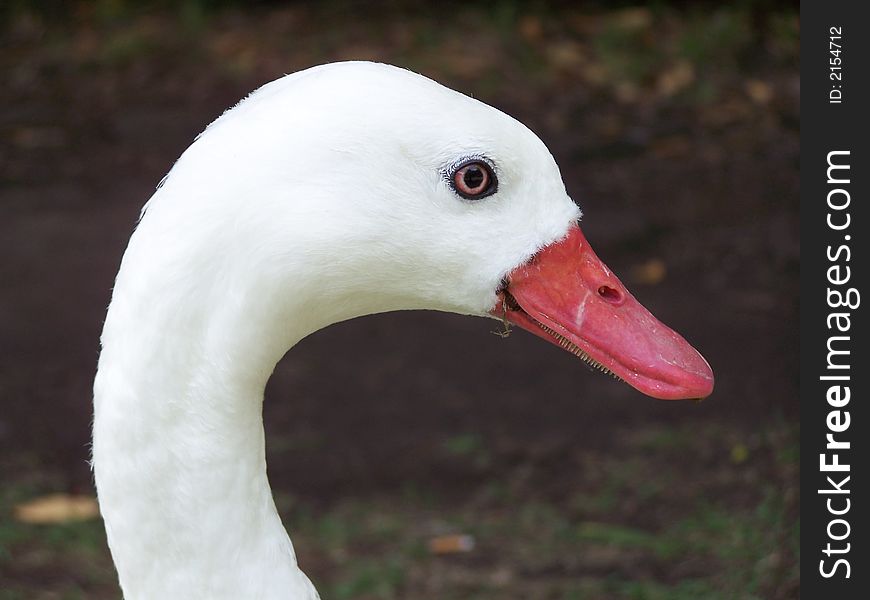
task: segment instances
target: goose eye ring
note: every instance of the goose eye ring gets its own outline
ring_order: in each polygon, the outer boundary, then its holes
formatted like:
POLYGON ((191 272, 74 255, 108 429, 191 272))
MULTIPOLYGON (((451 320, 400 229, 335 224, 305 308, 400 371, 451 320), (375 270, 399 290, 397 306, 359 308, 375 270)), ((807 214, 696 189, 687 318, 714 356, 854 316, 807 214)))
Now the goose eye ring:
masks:
POLYGON ((494 194, 497 188, 497 181, 491 166, 482 159, 472 159, 463 162, 454 167, 450 180, 451 185, 458 195, 469 200, 476 200, 494 194))

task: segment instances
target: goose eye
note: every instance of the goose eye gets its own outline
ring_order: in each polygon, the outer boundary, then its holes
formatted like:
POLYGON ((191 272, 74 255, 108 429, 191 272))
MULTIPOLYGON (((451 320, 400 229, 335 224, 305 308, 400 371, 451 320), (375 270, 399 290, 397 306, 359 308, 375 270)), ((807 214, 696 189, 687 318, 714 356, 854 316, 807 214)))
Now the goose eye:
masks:
POLYGON ((458 165, 451 178, 452 186, 459 195, 466 199, 479 199, 496 192, 496 178, 491 168, 486 162, 479 160, 474 160, 458 165))

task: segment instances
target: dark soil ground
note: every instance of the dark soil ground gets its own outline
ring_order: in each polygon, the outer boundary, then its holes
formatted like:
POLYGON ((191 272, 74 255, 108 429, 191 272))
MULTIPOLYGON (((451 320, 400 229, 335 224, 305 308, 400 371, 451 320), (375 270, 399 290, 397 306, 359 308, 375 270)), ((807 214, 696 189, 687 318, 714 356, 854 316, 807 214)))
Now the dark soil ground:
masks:
POLYGON ((281 362, 269 386, 265 411, 271 479, 302 565, 327 599, 574 598, 798 598, 798 193, 799 137, 798 17, 795 11, 630 9, 607 13, 572 10, 526 10, 506 1, 486 10, 453 5, 443 12, 300 7, 202 12, 135 14, 120 2, 83 4, 61 24, 21 12, 6 19, 0 41, 0 418, 0 599, 120 598, 99 520, 36 526, 13 519, 14 504, 51 492, 93 494, 87 465, 91 392, 101 325, 115 272, 140 208, 175 158, 211 119, 261 83, 311 64, 348 58, 380 60, 411 68, 500 108, 525 122, 546 141, 560 165, 570 193, 585 208, 584 231, 600 255, 651 310, 702 350, 716 371, 717 391, 703 404, 655 401, 588 369, 570 355, 519 331, 506 340, 490 334, 491 322, 435 313, 387 314, 335 325, 305 340, 281 362), (468 534, 477 542, 469 553, 432 554, 428 540, 444 533, 468 534))

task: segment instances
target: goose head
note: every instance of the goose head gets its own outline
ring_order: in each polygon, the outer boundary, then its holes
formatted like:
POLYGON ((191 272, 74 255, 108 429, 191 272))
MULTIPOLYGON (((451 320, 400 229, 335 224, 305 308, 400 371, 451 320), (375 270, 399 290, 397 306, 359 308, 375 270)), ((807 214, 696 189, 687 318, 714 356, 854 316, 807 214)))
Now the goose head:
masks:
MULTIPOLYGON (((703 398, 712 392, 713 376, 708 363, 680 336, 653 317, 594 254, 578 225, 582 212, 566 192, 558 166, 542 141, 522 124, 498 110, 411 72, 378 63, 341 63, 308 69, 265 85, 212 124, 180 158, 146 208, 137 235, 151 235, 152 255, 139 260, 150 265, 137 270, 177 270, 175 281, 205 281, 204 273, 221 266, 206 295, 215 304, 252 301, 250 311, 270 315, 257 339, 287 349, 281 334, 284 324, 305 322, 305 334, 333 322, 367 314, 402 309, 428 309, 497 318, 521 327, 620 378, 647 395, 662 399, 703 398)), ((124 260, 135 260, 134 243, 124 260)))

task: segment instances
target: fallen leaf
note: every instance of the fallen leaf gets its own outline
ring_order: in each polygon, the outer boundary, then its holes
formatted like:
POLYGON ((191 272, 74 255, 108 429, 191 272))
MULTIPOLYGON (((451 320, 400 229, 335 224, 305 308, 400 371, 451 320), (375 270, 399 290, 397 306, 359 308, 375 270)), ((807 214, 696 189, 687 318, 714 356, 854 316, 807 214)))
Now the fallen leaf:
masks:
POLYGON ((639 89, 634 83, 627 81, 618 81, 614 88, 615 95, 618 100, 623 103, 633 103, 639 98, 639 89))
POLYGON ((94 497, 85 495, 52 494, 17 504, 14 508, 14 517, 20 522, 32 524, 59 524, 71 522, 88 520, 97 517, 99 513, 98 505, 94 497))
POLYGON ((751 100, 757 104, 764 105, 769 103, 773 96, 773 89, 766 83, 759 80, 751 79, 745 82, 744 89, 751 100))
POLYGON ((475 540, 471 535, 463 534, 450 534, 435 537, 430 539, 428 545, 430 552, 437 555, 464 553, 472 551, 475 545, 475 540))
POLYGON ((654 285, 658 284, 665 278, 667 270, 666 264, 660 258, 653 258, 645 262, 639 264, 632 267, 630 274, 631 278, 634 283, 649 285, 654 285))
POLYGON ((684 156, 692 152, 693 147, 690 141, 687 137, 679 135, 675 135, 654 140, 650 145, 650 150, 655 157, 661 159, 669 159, 684 156))
POLYGON ((666 97, 670 97, 688 87, 695 79, 695 74, 693 66, 688 61, 680 61, 660 74, 657 80, 657 89, 660 95, 666 97))
POLYGON ((625 31, 635 31, 648 28, 653 22, 652 14, 648 8, 640 7, 622 9, 614 13, 610 21, 618 28, 625 31))
POLYGON ((532 15, 524 15, 518 19, 517 26, 518 34, 527 42, 531 43, 539 41, 543 36, 543 25, 539 17, 532 15))
POLYGON ((549 45, 547 49, 547 57, 549 62, 554 68, 564 71, 571 71, 584 65, 587 61, 584 49, 582 45, 575 41, 569 40, 561 40, 549 45))
POLYGON ((740 464, 744 462, 748 459, 749 455, 749 449, 743 443, 739 443, 734 445, 731 449, 731 459, 734 464, 740 464))

